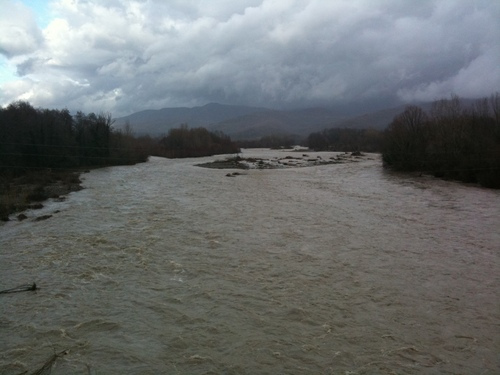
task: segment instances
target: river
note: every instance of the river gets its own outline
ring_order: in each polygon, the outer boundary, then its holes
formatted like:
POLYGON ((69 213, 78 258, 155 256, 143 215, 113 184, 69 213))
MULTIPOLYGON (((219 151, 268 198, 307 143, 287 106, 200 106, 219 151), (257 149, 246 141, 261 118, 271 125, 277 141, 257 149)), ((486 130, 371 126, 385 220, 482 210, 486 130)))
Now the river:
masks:
MULTIPOLYGON (((36 281, 40 290, 0 295, 0 374, 15 374, 37 370, 52 354, 68 350, 53 366, 52 374, 469 374, 500 374, 500 192, 424 176, 405 176, 383 171, 379 155, 371 154, 357 162, 301 168, 243 171, 241 176, 226 177, 227 171, 194 166, 215 158, 171 160, 154 157, 139 165, 98 169, 83 175, 85 190, 71 193, 64 202, 48 202, 42 210, 27 211, 27 221, 11 221, 0 225, 0 290, 36 281), (51 219, 35 222, 33 217, 52 213, 51 219)), ((282 151, 246 150, 244 156, 284 156, 282 151)), ((332 153, 319 153, 326 159, 332 153)))

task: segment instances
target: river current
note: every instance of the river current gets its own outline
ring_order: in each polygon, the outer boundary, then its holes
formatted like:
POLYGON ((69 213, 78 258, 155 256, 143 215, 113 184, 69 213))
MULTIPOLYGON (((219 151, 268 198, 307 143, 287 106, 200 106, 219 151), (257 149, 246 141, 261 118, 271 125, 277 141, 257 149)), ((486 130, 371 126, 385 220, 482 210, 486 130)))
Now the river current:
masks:
MULTIPOLYGON (((53 366, 53 374, 500 374, 500 192, 424 176, 397 175, 383 170, 379 155, 372 154, 353 163, 270 170, 248 170, 235 177, 226 177, 227 171, 194 166, 215 158, 173 160, 153 157, 146 164, 98 169, 82 175, 84 190, 70 194, 64 202, 47 202, 42 210, 27 212, 28 220, 0 224, 0 289, 36 282, 40 290, 0 295, 0 374, 32 373, 55 353, 68 350, 53 366), (33 217, 52 213, 51 219, 35 222, 33 217)), ((244 156, 285 156, 279 151, 245 150, 244 156)), ((326 159, 332 153, 319 153, 326 159)))

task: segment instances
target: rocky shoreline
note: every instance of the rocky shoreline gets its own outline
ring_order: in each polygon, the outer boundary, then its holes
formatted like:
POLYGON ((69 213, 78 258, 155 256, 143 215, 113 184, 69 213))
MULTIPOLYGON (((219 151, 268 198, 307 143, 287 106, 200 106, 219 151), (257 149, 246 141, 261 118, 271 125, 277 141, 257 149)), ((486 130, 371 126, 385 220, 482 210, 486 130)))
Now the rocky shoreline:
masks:
MULTIPOLYGON (((12 214, 19 213, 15 218, 19 221, 25 220, 29 217, 23 212, 27 210, 38 210, 44 207, 43 202, 51 199, 63 201, 69 193, 83 189, 81 185, 80 175, 84 171, 67 171, 63 172, 59 171, 46 170, 26 174, 22 176, 8 178, 4 177, 1 179, 0 192, 0 221, 8 221, 13 220, 12 214)), ((48 219, 52 215, 44 215, 33 219, 37 221, 48 219)))

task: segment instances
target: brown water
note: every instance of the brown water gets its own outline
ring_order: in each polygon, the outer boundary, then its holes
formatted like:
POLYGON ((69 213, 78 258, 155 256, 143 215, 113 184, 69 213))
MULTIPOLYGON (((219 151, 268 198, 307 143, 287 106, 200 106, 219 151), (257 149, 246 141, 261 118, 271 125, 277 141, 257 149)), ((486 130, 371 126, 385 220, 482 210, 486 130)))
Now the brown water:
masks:
MULTIPOLYGON (((58 360, 51 374, 486 374, 500 374, 500 192, 426 177, 403 177, 384 172, 377 154, 369 158, 357 163, 279 170, 252 170, 234 178, 225 177, 226 171, 195 167, 199 159, 170 160, 153 157, 147 164, 95 170, 85 176, 85 190, 71 194, 65 202, 50 202, 42 211, 28 212, 28 217, 53 214, 47 221, 10 222, 0 226, 0 290, 36 281, 41 290, 0 296, 0 374, 16 374, 37 369, 55 352, 68 349, 70 353, 58 360)), ((253 151, 249 154, 285 155, 276 151, 253 151)))

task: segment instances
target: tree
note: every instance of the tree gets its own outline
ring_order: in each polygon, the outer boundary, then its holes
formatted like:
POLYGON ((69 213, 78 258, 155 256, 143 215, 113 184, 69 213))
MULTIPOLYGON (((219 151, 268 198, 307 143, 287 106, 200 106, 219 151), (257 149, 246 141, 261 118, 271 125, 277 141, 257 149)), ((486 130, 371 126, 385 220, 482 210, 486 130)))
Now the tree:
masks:
POLYGON ((428 118, 425 112, 420 107, 414 106, 407 106, 403 112, 395 117, 385 132, 385 140, 383 150, 383 160, 385 164, 399 166, 404 165, 406 169, 413 170, 421 168, 424 161, 424 150, 427 134, 426 135, 428 118))
POLYGON ((454 96, 450 99, 443 99, 434 103, 429 116, 422 110, 417 107, 407 107, 404 112, 394 118, 385 133, 383 156, 384 165, 400 170, 428 172, 437 176, 469 182, 478 182, 485 186, 500 188, 500 135, 499 128, 496 122, 495 107, 498 95, 490 98, 491 112, 487 98, 476 100, 470 108, 463 108, 459 98, 454 96))
POLYGON ((231 141, 230 137, 220 132, 211 132, 204 128, 199 128, 189 129, 187 124, 182 124, 180 128, 170 129, 168 135, 160 140, 160 144, 163 150, 160 155, 175 158, 208 156, 218 154, 235 153, 239 152, 239 148, 231 141))

